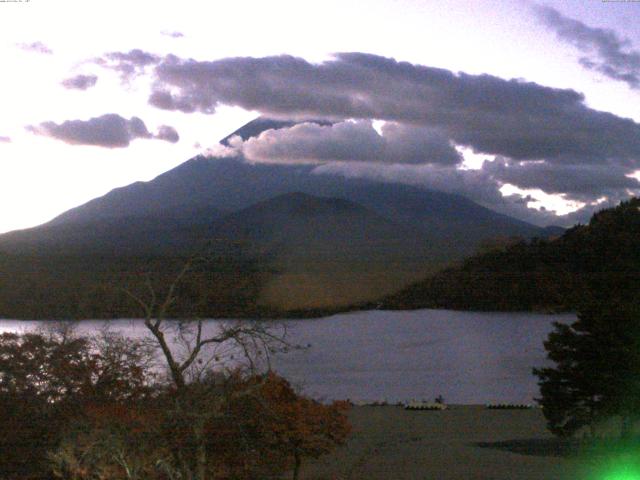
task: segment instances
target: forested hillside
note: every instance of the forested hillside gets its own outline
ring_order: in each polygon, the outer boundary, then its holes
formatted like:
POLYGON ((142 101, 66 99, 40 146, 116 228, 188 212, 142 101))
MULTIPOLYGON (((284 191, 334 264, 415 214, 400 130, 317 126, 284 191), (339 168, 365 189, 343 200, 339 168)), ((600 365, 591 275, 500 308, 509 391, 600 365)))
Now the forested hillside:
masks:
POLYGON ((505 241, 500 245, 466 259, 457 266, 448 268, 386 299, 382 306, 393 309, 440 308, 471 310, 529 310, 554 311, 573 310, 585 296, 614 290, 618 293, 632 295, 640 286, 640 199, 634 198, 615 207, 596 213, 587 225, 578 225, 568 230, 560 237, 550 240, 535 239, 530 241, 521 240, 505 241))

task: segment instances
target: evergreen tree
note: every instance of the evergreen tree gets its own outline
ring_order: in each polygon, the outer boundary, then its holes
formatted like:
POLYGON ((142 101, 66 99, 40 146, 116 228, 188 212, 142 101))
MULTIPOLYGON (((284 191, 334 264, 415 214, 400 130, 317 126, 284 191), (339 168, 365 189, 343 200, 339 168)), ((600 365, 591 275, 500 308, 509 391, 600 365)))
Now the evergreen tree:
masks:
POLYGON ((545 345, 550 360, 555 363, 554 367, 534 369, 534 373, 539 377, 541 396, 539 400, 551 431, 560 436, 570 435, 585 426, 594 427, 599 420, 616 416, 622 420, 621 435, 627 436, 640 408, 640 304, 637 299, 624 295, 613 284, 605 290, 601 290, 599 295, 591 293, 581 308, 577 321, 570 325, 556 324, 545 345))

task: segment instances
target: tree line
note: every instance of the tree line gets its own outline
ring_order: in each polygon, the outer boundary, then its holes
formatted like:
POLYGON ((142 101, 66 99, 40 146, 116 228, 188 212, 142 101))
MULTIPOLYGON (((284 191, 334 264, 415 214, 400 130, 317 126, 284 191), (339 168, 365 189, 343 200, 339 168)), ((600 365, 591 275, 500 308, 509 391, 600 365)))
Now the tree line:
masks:
MULTIPOLYGON (((130 318, 139 314, 139 305, 124 293, 124 289, 140 291, 146 290, 148 278, 152 279, 154 288, 161 289, 170 284, 183 265, 189 260, 190 256, 130 256, 83 254, 66 255, 38 254, 4 254, 0 251, 0 318, 49 320, 53 319, 130 318)), ((180 295, 169 313, 173 318, 206 317, 238 317, 247 318, 274 315, 259 304, 259 296, 265 278, 270 272, 258 268, 253 259, 237 254, 227 254, 209 258, 203 257, 179 286, 180 295)))
POLYGON ((435 308, 495 311, 542 311, 546 312, 575 311, 582 306, 583 300, 595 285, 617 285, 624 289, 635 288, 640 284, 640 199, 634 198, 614 208, 606 209, 595 214, 587 225, 575 225, 558 238, 525 240, 518 238, 506 238, 486 245, 476 254, 384 300, 381 306, 393 309, 435 308))

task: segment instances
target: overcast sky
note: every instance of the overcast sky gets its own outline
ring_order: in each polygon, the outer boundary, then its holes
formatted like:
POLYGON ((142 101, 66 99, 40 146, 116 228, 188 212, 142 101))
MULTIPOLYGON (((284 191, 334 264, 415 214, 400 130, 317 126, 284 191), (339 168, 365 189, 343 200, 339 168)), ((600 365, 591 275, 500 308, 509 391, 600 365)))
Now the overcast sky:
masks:
POLYGON ((25 0, 21 2, 0 2, 0 58, 2 62, 0 134, 0 232, 36 225, 116 187, 151 178, 204 151, 222 155, 242 154, 248 162, 315 163, 315 172, 371 177, 460 193, 491 208, 541 224, 567 224, 587 218, 590 212, 640 192, 640 2, 573 0, 535 3, 524 0, 373 0, 367 3, 342 1, 115 1, 25 0), (304 124, 266 133, 245 143, 236 138, 227 149, 212 149, 219 140, 259 114, 286 119, 324 119, 333 124, 304 124))

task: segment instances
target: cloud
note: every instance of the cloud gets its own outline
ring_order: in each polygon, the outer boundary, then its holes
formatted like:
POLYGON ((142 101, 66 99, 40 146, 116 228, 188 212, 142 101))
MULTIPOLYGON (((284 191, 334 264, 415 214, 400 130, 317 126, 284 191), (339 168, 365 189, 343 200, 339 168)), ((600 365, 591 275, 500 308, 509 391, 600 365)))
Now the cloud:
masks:
POLYGON ((585 68, 596 71, 611 79, 624 82, 633 89, 640 89, 640 51, 632 49, 632 45, 630 41, 617 35, 613 30, 590 27, 577 20, 566 17, 554 8, 546 6, 537 6, 535 11, 542 23, 555 32, 558 38, 572 45, 582 52, 585 56, 580 59, 580 64, 585 68))
POLYGON ((99 78, 95 75, 86 75, 80 74, 73 77, 68 78, 62 81, 61 83, 65 88, 70 89, 86 90, 94 86, 99 78))
POLYGON ((39 41, 29 43, 23 43, 15 44, 20 48, 24 50, 49 55, 53 54, 53 51, 43 43, 39 41))
POLYGON ((101 57, 94 59, 95 63, 103 67, 117 71, 124 82, 128 82, 133 78, 144 73, 148 67, 156 64, 161 61, 161 57, 138 49, 134 49, 128 52, 111 52, 106 54, 101 57))
POLYGON ((412 64, 369 54, 346 53, 320 64, 312 64, 302 59, 289 56, 254 58, 230 58, 213 61, 186 60, 170 55, 157 62, 154 69, 155 85, 149 100, 152 105, 168 110, 213 113, 219 105, 234 105, 280 118, 359 119, 379 119, 433 129, 457 144, 471 148, 477 152, 504 156, 518 160, 545 160, 555 163, 635 163, 640 156, 640 125, 631 120, 589 108, 582 94, 570 89, 557 89, 519 80, 506 80, 488 75, 472 75, 412 64))
POLYGON ((386 162, 417 163, 456 164, 462 161, 462 157, 450 140, 443 132, 435 128, 410 125, 393 122, 384 122, 381 133, 386 143, 386 162))
MULTIPOLYGON (((177 110, 186 113, 192 113, 199 109, 198 108, 187 98, 181 98, 172 96, 169 92, 163 91, 153 91, 149 98, 149 104, 161 109, 168 110, 177 110)), ((200 109, 204 113, 214 113, 215 108, 208 108, 206 109, 200 109)))
POLYGON ((166 36, 173 38, 183 38, 184 36, 185 35, 181 32, 177 31, 171 31, 163 30, 161 33, 161 35, 166 36))
POLYGON ((369 120, 356 120, 324 125, 308 122, 301 123, 291 127, 266 130, 256 137, 243 141, 238 137, 229 141, 230 145, 240 151, 249 161, 295 163, 305 162, 352 161, 398 163, 436 163, 453 164, 458 163, 463 159, 446 137, 437 131, 426 127, 410 126, 389 122, 385 123, 379 134, 369 120))
POLYGON ((7 136, 0 136, 0 143, 11 143, 11 138, 7 136))
POLYGON ((167 125, 163 125, 159 127, 158 131, 154 137, 155 138, 161 140, 167 141, 171 143, 177 143, 180 137, 176 129, 173 127, 167 125))
MULTIPOLYGON (((231 147, 219 143, 207 148, 202 154, 207 157, 220 158, 238 158, 238 152, 237 148, 231 147)), ((243 140, 238 136, 233 136, 230 140, 237 143, 243 140)), ((194 146, 194 148, 201 148, 201 144, 197 143, 194 146)))
POLYGON ((523 189, 540 189, 547 193, 554 194, 568 194, 572 199, 585 201, 589 201, 597 197, 615 195, 618 191, 633 190, 640 190, 640 180, 626 176, 633 172, 623 167, 611 165, 556 165, 545 162, 509 162, 503 159, 499 159, 493 162, 486 162, 483 166, 484 171, 502 183, 507 183, 515 185, 523 189))
POLYGON ((27 130, 33 133, 57 139, 72 145, 88 145, 109 148, 118 148, 127 147, 131 141, 139 138, 148 139, 155 138, 149 132, 144 122, 139 117, 132 117, 128 120, 116 114, 106 114, 99 117, 95 117, 88 120, 70 120, 59 124, 52 122, 44 122, 36 126, 28 126, 27 130))

